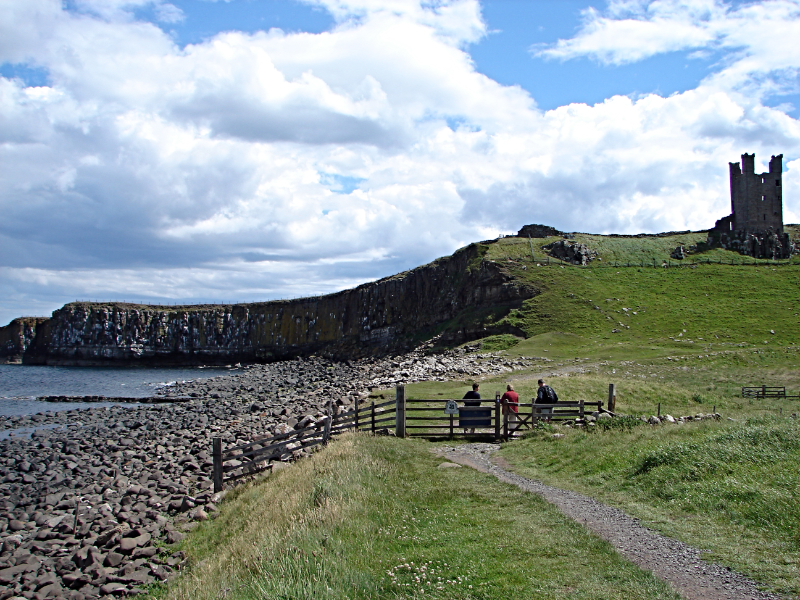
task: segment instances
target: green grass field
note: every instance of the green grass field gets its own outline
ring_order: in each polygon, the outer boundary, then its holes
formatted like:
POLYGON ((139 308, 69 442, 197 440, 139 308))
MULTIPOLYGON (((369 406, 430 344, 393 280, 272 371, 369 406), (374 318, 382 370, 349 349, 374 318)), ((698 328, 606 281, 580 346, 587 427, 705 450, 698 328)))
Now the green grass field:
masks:
POLYGON ((221 516, 195 530, 184 544, 191 566, 186 573, 155 593, 158 598, 205 599, 303 598, 308 600, 371 598, 500 599, 508 598, 645 599, 678 599, 664 583, 620 558, 607 543, 588 533, 544 501, 467 467, 438 468, 445 461, 431 453, 432 443, 357 435, 341 437, 321 452, 258 483, 240 487, 224 502, 221 516))

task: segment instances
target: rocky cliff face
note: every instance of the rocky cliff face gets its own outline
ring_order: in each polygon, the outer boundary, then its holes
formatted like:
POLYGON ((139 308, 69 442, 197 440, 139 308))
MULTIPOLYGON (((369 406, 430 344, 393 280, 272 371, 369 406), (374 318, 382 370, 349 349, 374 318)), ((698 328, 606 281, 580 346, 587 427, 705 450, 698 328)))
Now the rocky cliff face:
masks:
POLYGON ((21 362, 23 356, 35 341, 38 327, 49 320, 43 317, 24 317, 12 320, 7 326, 0 328, 0 363, 14 363, 21 362))
POLYGON ((235 362, 261 362, 315 353, 343 359, 406 349, 413 341, 443 331, 450 342, 467 341, 496 331, 484 327, 480 316, 488 311, 503 313, 535 293, 507 277, 496 263, 482 260, 487 248, 486 244, 474 244, 428 265, 350 290, 314 298, 238 305, 169 307, 92 303, 71 303, 54 312, 49 322, 39 323, 23 354, 23 361, 30 364, 79 365, 146 363, 161 364, 221 364, 235 362))

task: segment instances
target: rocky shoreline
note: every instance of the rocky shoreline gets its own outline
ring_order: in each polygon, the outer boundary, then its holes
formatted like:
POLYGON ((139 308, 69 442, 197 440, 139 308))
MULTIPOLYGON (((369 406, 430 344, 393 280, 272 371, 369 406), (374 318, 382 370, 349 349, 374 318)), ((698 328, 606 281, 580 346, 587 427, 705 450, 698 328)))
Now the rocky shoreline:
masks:
POLYGON ((221 437, 226 447, 323 418, 329 399, 343 408, 369 396, 369 391, 422 380, 479 379, 550 362, 542 358, 509 359, 478 352, 475 345, 432 356, 426 353, 429 348, 386 359, 337 362, 315 357, 246 367, 242 373, 177 384, 162 389, 158 402, 108 407, 49 412, 21 417, 0 417, 0 429, 10 434, 0 443, 0 598, 69 598, 74 599, 128 596, 142 593, 147 585, 165 580, 182 568, 183 553, 166 551, 165 546, 179 542, 196 523, 213 516, 221 496, 211 493, 211 438, 221 437), (30 437, 13 436, 14 429, 35 428, 30 437))

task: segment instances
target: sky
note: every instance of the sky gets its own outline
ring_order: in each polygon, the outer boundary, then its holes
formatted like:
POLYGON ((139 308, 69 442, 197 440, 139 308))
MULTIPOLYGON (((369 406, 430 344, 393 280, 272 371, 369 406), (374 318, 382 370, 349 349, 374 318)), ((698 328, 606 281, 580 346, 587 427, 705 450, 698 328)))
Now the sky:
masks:
POLYGON ((516 232, 527 223, 543 223, 568 232, 629 233, 706 229, 731 212, 727 164, 755 152, 757 172, 765 171, 771 155, 783 154, 784 222, 800 220, 800 0, 585 0, 0 0, 0 325, 22 315, 45 315, 72 300, 130 301, 162 304, 257 301, 332 293, 418 266, 467 244, 516 232))

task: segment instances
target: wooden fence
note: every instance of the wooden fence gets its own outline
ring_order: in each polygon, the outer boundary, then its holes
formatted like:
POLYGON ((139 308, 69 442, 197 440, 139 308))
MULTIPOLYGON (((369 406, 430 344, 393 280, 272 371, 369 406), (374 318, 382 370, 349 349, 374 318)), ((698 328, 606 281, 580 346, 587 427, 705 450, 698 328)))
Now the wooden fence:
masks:
POLYGON ((332 403, 329 403, 328 415, 306 427, 281 434, 257 437, 254 441, 222 449, 222 438, 213 438, 212 443, 213 483, 215 492, 221 491, 226 483, 257 474, 272 469, 273 462, 291 460, 297 452, 328 442, 331 436, 350 430, 368 431, 374 433, 382 429, 394 428, 396 400, 376 404, 373 400, 370 404, 356 400, 353 408, 343 412, 336 412, 332 403))
POLYGON ((378 403, 356 401, 353 407, 343 412, 337 412, 333 404, 329 402, 328 415, 300 429, 277 435, 258 437, 252 441, 223 449, 222 438, 214 438, 212 444, 213 480, 214 492, 221 491, 225 484, 272 469, 273 462, 292 460, 298 452, 328 442, 332 436, 348 431, 364 431, 374 433, 393 429, 397 437, 453 438, 466 435, 473 438, 501 441, 525 430, 533 429, 539 421, 554 421, 584 418, 589 411, 603 411, 603 401, 561 401, 551 404, 518 403, 518 412, 511 412, 509 403, 501 403, 499 391, 493 399, 482 400, 482 406, 463 406, 464 400, 444 399, 405 399, 405 386, 397 386, 395 399, 378 403), (456 402, 458 414, 444 414, 448 402, 456 402))
POLYGON ((406 399, 404 387, 400 385, 397 389, 396 403, 397 423, 396 433, 398 437, 452 438, 458 435, 501 441, 520 431, 533 429, 539 421, 559 421, 585 418, 586 412, 603 411, 603 401, 561 401, 551 404, 534 404, 534 399, 529 403, 516 403, 518 412, 511 412, 509 404, 500 403, 501 393, 496 393, 494 399, 483 400, 480 407, 463 406, 464 400, 448 399, 406 399), (445 407, 450 401, 458 404, 458 414, 445 414, 445 407))
POLYGON ((758 399, 769 398, 780 398, 791 399, 795 398, 800 399, 800 392, 796 395, 788 395, 784 386, 769 386, 761 385, 763 386, 746 387, 742 387, 741 397, 746 398, 754 398, 758 399))

